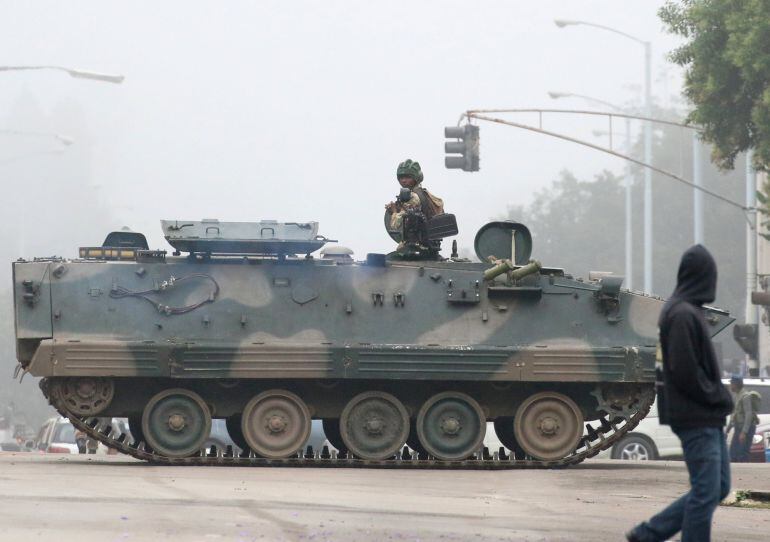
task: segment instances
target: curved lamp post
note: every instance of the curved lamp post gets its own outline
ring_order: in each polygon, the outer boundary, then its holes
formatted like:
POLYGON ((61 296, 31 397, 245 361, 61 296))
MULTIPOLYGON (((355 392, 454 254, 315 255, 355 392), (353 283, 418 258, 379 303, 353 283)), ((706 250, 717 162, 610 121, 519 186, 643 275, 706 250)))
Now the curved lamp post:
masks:
POLYGON ((53 70, 65 72, 70 76, 74 78, 79 78, 119 84, 123 82, 125 78, 123 75, 107 74, 89 71, 58 66, 49 66, 0 66, 0 71, 17 71, 40 70, 53 70))
MULTIPOLYGON (((644 291, 652 294, 652 245, 653 241, 652 220, 652 199, 651 172, 650 168, 645 168, 644 175, 644 291)), ((645 116, 651 116, 651 43, 632 35, 614 28, 595 23, 579 20, 555 19, 554 23, 560 28, 583 25, 592 27, 611 32, 643 45, 645 52, 645 116)), ((644 122, 644 161, 650 165, 652 159, 652 130, 649 122, 644 122)))
POLYGON ((21 136, 23 137, 27 136, 31 137, 50 138, 56 139, 60 143, 65 146, 69 146, 74 144, 74 139, 70 137, 61 134, 53 133, 29 131, 16 130, 0 129, 0 135, 21 136))
MULTIPOLYGON (((629 162, 626 162, 624 170, 625 206, 625 284, 630 291, 633 287, 633 244, 632 221, 631 167, 629 162)), ((571 98, 579 98, 589 102, 595 103, 620 112, 624 111, 621 107, 606 101, 582 94, 564 92, 550 91, 547 93, 552 99, 571 98)), ((630 122, 630 118, 625 118, 625 152, 630 155, 631 151, 630 122)), ((612 136, 610 132, 610 143, 612 136)))

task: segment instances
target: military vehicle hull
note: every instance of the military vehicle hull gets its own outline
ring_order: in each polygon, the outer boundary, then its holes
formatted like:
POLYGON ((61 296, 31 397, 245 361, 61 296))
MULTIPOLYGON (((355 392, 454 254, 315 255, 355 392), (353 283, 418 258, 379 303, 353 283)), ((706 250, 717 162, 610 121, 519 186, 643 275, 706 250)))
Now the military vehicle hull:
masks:
MULTIPOLYGON (((43 378, 43 390, 57 409, 109 445, 141 458, 159 461, 207 462, 197 453, 212 418, 226 418, 232 438, 247 451, 243 458, 225 454, 219 461, 273 461, 300 458, 311 419, 323 419, 327 435, 346 461, 376 463, 395 457, 406 442, 434 464, 463 465, 480 449, 487 421, 492 421, 513 459, 498 464, 564 464, 581 460, 609 446, 644 416, 653 398, 656 319, 663 302, 659 299, 619 289, 619 283, 577 280, 556 269, 543 269, 517 280, 484 277, 488 264, 450 261, 388 261, 373 257, 369 263, 305 258, 267 258, 243 256, 174 257, 152 254, 124 261, 46 259, 14 262, 17 351, 22 370, 43 378), (99 418, 128 416, 136 442, 100 431, 99 418)), ((725 312, 709 309, 708 319, 715 334, 733 321, 725 312)))

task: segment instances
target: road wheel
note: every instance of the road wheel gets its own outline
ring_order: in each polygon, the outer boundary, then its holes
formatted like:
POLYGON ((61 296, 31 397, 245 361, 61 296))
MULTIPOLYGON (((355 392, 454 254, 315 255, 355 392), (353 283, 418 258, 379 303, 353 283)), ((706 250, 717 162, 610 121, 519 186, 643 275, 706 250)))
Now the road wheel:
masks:
POLYGON ((335 418, 326 418, 322 420, 322 425, 324 432, 326 438, 333 447, 337 449, 339 456, 343 456, 348 453, 348 449, 342 438, 340 430, 340 420, 335 418))
POLYGON ((573 400, 562 394, 554 392, 540 392, 529 397, 519 406, 514 421, 514 431, 516 439, 526 454, 538 459, 546 461, 562 459, 574 451, 583 433, 584 426, 582 413, 573 400))
POLYGON ((199 395, 186 389, 169 389, 156 394, 147 404, 143 412, 141 428, 147 443, 156 452, 169 457, 186 457, 194 454, 200 450, 209 436, 212 424, 211 417, 208 407, 199 395))
POLYGON ((435 458, 443 460, 461 460, 466 459, 482 447, 486 429, 486 419, 481 407, 472 397, 464 393, 448 391, 437 394, 427 400, 420 409, 417 419, 417 431, 419 439, 426 451, 435 458))
POLYGON ((496 435, 502 444, 513 454, 515 459, 520 460, 525 459, 525 453, 516 439, 514 428, 514 417, 498 417, 493 423, 496 435))
POLYGON ((624 438, 617 444, 613 446, 611 455, 613 459, 634 460, 652 460, 657 459, 657 452, 653 443, 643 437, 632 435, 624 438))
POLYGON ((225 423, 227 431, 232 441, 243 451, 248 451, 249 449, 248 444, 247 444, 242 431, 242 418, 241 414, 236 414, 226 418, 225 423))
POLYGON ((402 403, 393 395, 378 391, 370 391, 359 394, 349 401, 341 414, 339 427, 343 442, 354 455, 363 459, 374 460, 383 460, 393 457, 405 443, 409 433, 410 423, 408 413, 402 403))
POLYGON ((263 392, 251 399, 243 411, 241 428, 248 447, 262 457, 274 459, 294 456, 302 449, 310 434, 311 428, 310 412, 304 402, 292 392, 276 389, 263 392))

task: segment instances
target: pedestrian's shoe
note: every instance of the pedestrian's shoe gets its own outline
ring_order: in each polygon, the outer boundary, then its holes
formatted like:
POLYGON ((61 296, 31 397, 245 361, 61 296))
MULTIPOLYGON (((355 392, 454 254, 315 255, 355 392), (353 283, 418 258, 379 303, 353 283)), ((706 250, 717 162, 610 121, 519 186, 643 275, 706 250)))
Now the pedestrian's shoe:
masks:
POLYGON ((641 538, 638 537, 634 529, 630 531, 626 532, 625 535, 627 542, 643 542, 641 538))

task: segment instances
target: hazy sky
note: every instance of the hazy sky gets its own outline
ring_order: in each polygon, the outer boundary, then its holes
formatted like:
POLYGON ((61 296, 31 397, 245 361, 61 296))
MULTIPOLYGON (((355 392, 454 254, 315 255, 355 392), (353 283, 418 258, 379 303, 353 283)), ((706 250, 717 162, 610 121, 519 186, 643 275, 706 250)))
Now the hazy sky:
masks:
MULTIPOLYGON (((587 178, 605 167, 620 172, 623 164, 611 157, 532 133, 491 125, 481 126, 481 173, 464 173, 443 168, 443 126, 455 124, 461 112, 470 108, 511 107, 588 107, 579 100, 550 101, 546 93, 551 89, 586 94, 620 104, 639 104, 643 70, 643 49, 639 44, 607 32, 583 26, 558 29, 553 18, 582 19, 615 27, 653 42, 654 94, 663 105, 679 92, 680 72, 663 58, 677 41, 665 33, 656 13, 661 1, 446 2, 252 2, 0 2, 0 65, 58 65, 126 75, 122 86, 79 80, 52 71, 0 73, 0 129, 26 129, 5 123, 13 104, 26 92, 48 111, 64 102, 77 104, 85 112, 88 135, 74 145, 89 145, 92 179, 118 227, 125 224, 147 233, 153 247, 165 246, 158 222, 160 218, 243 220, 319 220, 321 233, 355 249, 357 257, 393 248, 382 227, 382 206, 398 192, 394 172, 398 162, 408 157, 421 161, 427 187, 445 200, 446 209, 459 217, 461 246, 470 246, 476 230, 491 217, 503 214, 509 204, 529 201, 534 191, 549 184, 565 167, 587 178)), ((606 127, 605 121, 577 122, 549 116, 546 126, 589 137, 591 129, 606 127)), ((0 134, 0 183, 14 183, 3 170, 3 140, 0 134)), ((101 242, 102 232, 75 245, 101 242)), ((75 128, 64 125, 49 128, 64 134, 75 128)))

